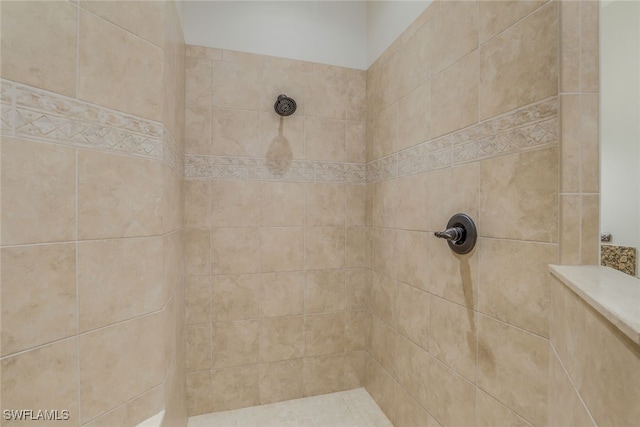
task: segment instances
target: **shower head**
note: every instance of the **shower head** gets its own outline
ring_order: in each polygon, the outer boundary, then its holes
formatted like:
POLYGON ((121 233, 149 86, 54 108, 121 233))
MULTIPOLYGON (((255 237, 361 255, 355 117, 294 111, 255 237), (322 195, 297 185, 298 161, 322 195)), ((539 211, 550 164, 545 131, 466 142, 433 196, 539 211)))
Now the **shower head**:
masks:
POLYGON ((277 100, 274 105, 274 108, 277 114, 281 116, 289 116, 293 114, 296 110, 297 106, 296 102, 291 98, 283 94, 278 96, 277 100))

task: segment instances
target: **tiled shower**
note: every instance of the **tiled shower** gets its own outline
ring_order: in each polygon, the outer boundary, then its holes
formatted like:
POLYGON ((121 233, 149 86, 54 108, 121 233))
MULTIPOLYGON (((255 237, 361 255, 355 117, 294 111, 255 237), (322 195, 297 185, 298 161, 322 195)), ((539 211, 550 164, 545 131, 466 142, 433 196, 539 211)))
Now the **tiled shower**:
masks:
POLYGON ((586 426, 631 425, 639 418, 640 350, 548 274, 548 264, 598 265, 598 2, 583 1, 434 1, 366 71, 210 47, 185 45, 174 2, 55 2, 2 2, 2 166, 2 409, 68 409, 70 418, 55 425, 134 426, 164 410, 163 426, 185 426, 189 417, 364 387, 394 426, 586 426), (434 235, 458 211, 475 219, 479 233, 477 247, 468 255, 456 255, 434 235), (280 93, 296 99, 297 111, 287 118, 276 115, 272 106, 280 93))

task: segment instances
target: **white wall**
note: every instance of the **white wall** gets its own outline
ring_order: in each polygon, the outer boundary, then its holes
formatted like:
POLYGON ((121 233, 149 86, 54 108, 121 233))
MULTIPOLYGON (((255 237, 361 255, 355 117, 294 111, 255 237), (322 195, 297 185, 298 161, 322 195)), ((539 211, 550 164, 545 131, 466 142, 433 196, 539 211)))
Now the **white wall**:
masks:
POLYGON ((185 5, 184 33, 186 42, 192 44, 309 61, 361 69, 367 68, 366 32, 366 3, 359 1, 187 1, 185 5))
POLYGON ((612 233, 612 244, 634 246, 640 250, 640 2, 615 0, 602 4, 600 17, 601 35, 600 57, 601 63, 601 202, 601 231, 612 233))
POLYGON ((395 40, 427 7, 431 2, 431 0, 396 1, 391 0, 387 1, 367 1, 367 67, 373 63, 395 40))
POLYGON ((415 19, 430 4, 431 0, 391 1, 334 1, 330 0, 266 1, 184 1, 184 32, 186 43, 192 44, 309 61, 362 69, 367 69, 379 56, 415 19))

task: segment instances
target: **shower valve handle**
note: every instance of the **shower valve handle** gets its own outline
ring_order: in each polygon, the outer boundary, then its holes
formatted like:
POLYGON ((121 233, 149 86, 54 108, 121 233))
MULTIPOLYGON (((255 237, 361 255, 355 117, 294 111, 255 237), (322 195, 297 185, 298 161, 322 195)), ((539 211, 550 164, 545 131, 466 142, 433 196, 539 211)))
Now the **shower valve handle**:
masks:
POLYGON ((453 242, 454 243, 459 241, 463 238, 464 234, 464 229, 461 227, 452 227, 440 232, 435 232, 436 237, 445 239, 453 242))

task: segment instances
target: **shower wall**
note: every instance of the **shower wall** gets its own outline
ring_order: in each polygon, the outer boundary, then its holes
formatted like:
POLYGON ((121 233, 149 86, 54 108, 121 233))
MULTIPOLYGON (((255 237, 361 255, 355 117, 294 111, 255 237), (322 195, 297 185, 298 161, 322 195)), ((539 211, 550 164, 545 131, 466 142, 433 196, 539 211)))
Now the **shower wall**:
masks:
POLYGON ((558 86, 559 2, 443 2, 434 2, 367 71, 367 157, 368 165, 367 217, 372 237, 372 299, 371 358, 367 368, 366 388, 397 427, 421 425, 546 425, 550 295, 547 265, 559 261, 559 125, 558 86), (459 257, 431 233, 445 228, 452 213, 465 212, 475 220, 480 235, 474 252, 459 257))
POLYGON ((188 45, 186 63, 186 144, 185 175, 187 374, 189 414, 193 415, 315 395, 364 386, 369 320, 369 242, 365 216, 365 71, 188 45), (295 99, 299 108, 294 115, 283 118, 276 115, 272 106, 281 92, 295 99))
MULTIPOLYGON (((97 426, 134 425, 166 408, 164 425, 186 425, 184 340, 182 215, 184 102, 184 44, 174 2, 2 2, 1 132, 2 213, 1 228, 2 289, 1 380, 2 410, 68 410, 70 419, 55 424, 97 426)), ((7 426, 23 423, 3 420, 7 426)))

